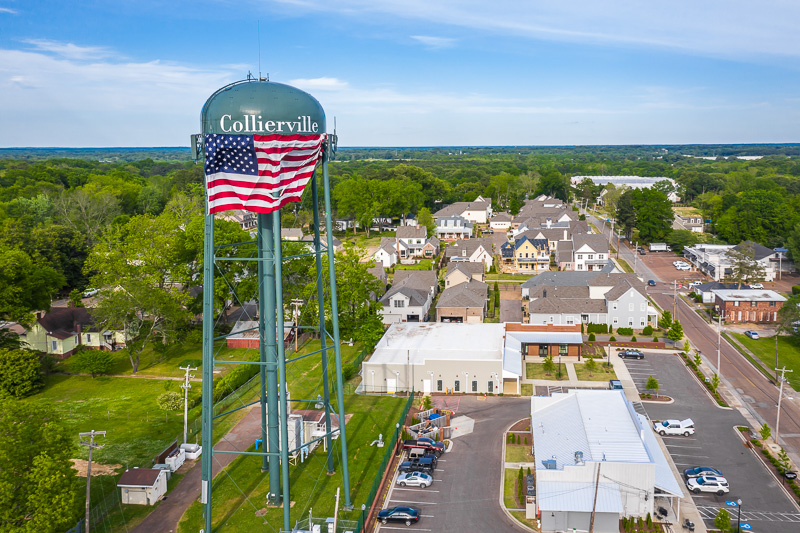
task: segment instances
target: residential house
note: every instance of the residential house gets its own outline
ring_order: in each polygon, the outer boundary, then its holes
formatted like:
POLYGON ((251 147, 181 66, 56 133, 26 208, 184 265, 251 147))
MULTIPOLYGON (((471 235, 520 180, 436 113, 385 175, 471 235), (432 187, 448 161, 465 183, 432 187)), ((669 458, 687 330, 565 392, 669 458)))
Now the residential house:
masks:
MULTIPOLYGON (((314 234, 305 235, 301 238, 300 242, 308 243, 308 248, 310 251, 314 251, 314 234)), ((343 242, 334 236, 332 240, 335 253, 343 250, 343 242)), ((320 236, 320 240, 323 248, 327 246, 327 236, 323 232, 320 236)))
POLYGON ((578 531, 593 531, 597 533, 619 533, 621 519, 631 517, 642 518, 653 516, 657 505, 673 507, 668 501, 685 497, 681 482, 673 472, 647 417, 637 413, 622 391, 602 390, 573 390, 569 392, 531 398, 531 425, 535 470, 533 495, 526 506, 526 516, 532 518, 541 517, 541 532, 578 531))
POLYGON ((407 226, 416 226, 419 224, 418 223, 416 215, 412 213, 409 213, 404 215, 404 217, 401 217, 401 221, 402 225, 407 226))
POLYGON ((492 213, 491 208, 491 202, 480 197, 472 202, 457 202, 441 209, 433 214, 433 219, 437 221, 442 218, 446 218, 456 215, 462 217, 471 223, 476 224, 483 224, 487 223, 492 213))
POLYGON ((445 257, 450 261, 460 261, 480 263, 484 264, 487 270, 493 265, 493 243, 491 239, 477 238, 479 239, 473 239, 461 241, 457 241, 447 246, 445 250, 445 257))
POLYGON ((777 314, 787 299, 776 292, 771 290, 756 289, 728 290, 723 289, 713 291, 715 296, 715 306, 726 322, 731 323, 764 323, 777 322, 777 314))
POLYGON ((427 228, 418 225, 416 226, 401 226, 396 229, 396 238, 405 245, 400 251, 400 256, 401 262, 405 259, 413 257, 417 258, 422 256, 424 246, 427 240, 427 228))
POLYGON ((441 240, 465 240, 470 238, 472 234, 472 224, 465 218, 459 215, 451 215, 445 217, 437 218, 436 237, 441 240))
POLYGON ((422 249, 422 256, 425 258, 434 258, 438 256, 440 249, 440 242, 438 238, 434 236, 427 239, 422 249))
POLYGON ((501 230, 506 231, 510 229, 512 217, 509 213, 502 212, 495 215, 490 219, 489 223, 490 227, 494 230, 501 230))
POLYGON ((225 211, 216 215, 216 217, 239 224, 242 229, 246 231, 251 231, 257 229, 257 213, 241 210, 232 210, 230 211, 225 211))
POLYGON ((393 223, 393 219, 391 217, 383 216, 377 216, 373 218, 372 223, 370 230, 382 232, 383 231, 394 231, 395 227, 393 223))
POLYGON ((739 252, 749 249, 754 253, 753 260, 764 270, 764 281, 774 281, 776 275, 782 264, 784 257, 783 252, 768 248, 752 241, 745 241, 737 245, 700 244, 684 248, 684 257, 690 261, 697 269, 711 277, 715 281, 721 281, 733 275, 733 262, 729 254, 732 249, 739 252))
POLYGON ((400 322, 419 322, 428 320, 430 307, 438 285, 436 271, 425 271, 397 270, 394 275, 392 286, 380 300, 383 305, 382 313, 384 325, 400 322))
POLYGON ((381 265, 385 268, 390 268, 399 262, 399 256, 398 245, 395 238, 382 238, 380 246, 372 256, 375 262, 381 265))
POLYGON ((484 267, 482 263, 477 263, 458 261, 452 261, 447 264, 446 274, 444 278, 445 284, 445 288, 450 288, 463 283, 467 283, 473 280, 483 282, 484 280, 484 267))
POLYGON ((488 284, 475 280, 471 280, 445 289, 438 298, 436 309, 438 322, 475 323, 483 323, 487 306, 488 290, 488 284))
POLYGON ((672 224, 672 230, 685 230, 698 233, 702 233, 704 230, 704 221, 701 215, 691 215, 685 216, 676 214, 672 224))
POLYGON ((47 353, 61 359, 72 355, 79 346, 96 349, 113 351, 125 347, 125 336, 122 330, 101 330, 95 323, 90 310, 84 307, 69 307, 57 308, 53 307, 48 313, 36 313, 36 321, 23 334, 19 335, 20 341, 30 349, 47 353))
POLYGON ((356 229, 360 227, 358 223, 354 218, 350 217, 335 217, 332 221, 333 230, 337 232, 344 232, 349 229, 356 229))
POLYGON ((571 326, 584 323, 606 324, 613 327, 628 327, 639 329, 657 321, 658 311, 648 303, 644 283, 633 274, 566 272, 551 272, 549 277, 536 284, 526 282, 527 286, 523 285, 523 293, 527 293, 529 300, 529 323, 534 324, 547 324, 571 326))
POLYGON ((301 241, 304 236, 303 232, 301 228, 281 228, 281 239, 284 241, 301 241))
POLYGON ((388 277, 385 269, 381 263, 377 263, 373 266, 368 268, 367 271, 375 277, 381 284, 381 289, 380 293, 371 295, 371 299, 377 301, 385 293, 388 282, 388 277))
POLYGON ((504 270, 517 273, 535 273, 549 270, 550 266, 550 248, 547 239, 534 239, 523 235, 514 240, 513 247, 513 253, 509 254, 510 247, 505 245, 511 243, 504 243, 501 247, 501 259, 504 270))
MULTIPOLYGON (((569 270, 570 268, 577 271, 601 271, 606 265, 610 258, 610 248, 608 242, 604 236, 599 234, 577 234, 573 236, 571 261, 558 264, 561 270, 569 270)), ((559 257, 559 261, 567 257, 559 257)))
MULTIPOLYGON (((542 285, 553 287, 582 286, 589 287, 589 281, 598 276, 597 272, 555 271, 549 271, 537 275, 524 282, 521 286, 522 298, 531 298, 531 295, 535 288, 542 285)), ((614 267, 613 263, 610 263, 602 273, 619 273, 619 270, 614 267)))

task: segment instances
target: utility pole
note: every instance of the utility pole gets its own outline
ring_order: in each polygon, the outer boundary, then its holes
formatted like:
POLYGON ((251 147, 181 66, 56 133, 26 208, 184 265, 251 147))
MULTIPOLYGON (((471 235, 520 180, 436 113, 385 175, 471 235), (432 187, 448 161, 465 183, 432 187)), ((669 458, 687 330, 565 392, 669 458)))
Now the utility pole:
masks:
POLYGON ((294 318, 294 324, 295 334, 294 333, 295 340, 295 352, 299 351, 298 350, 299 323, 299 315, 300 317, 299 307, 304 303, 302 299, 293 299, 290 304, 294 306, 293 316, 294 318))
POLYGON ((775 368, 776 372, 779 371, 781 372, 780 380, 779 395, 777 407, 776 428, 775 442, 777 444, 779 440, 780 420, 781 405, 783 386, 786 381, 785 374, 787 372, 793 372, 793 370, 787 370, 785 366, 781 369, 775 368))
POLYGON ((90 485, 91 475, 92 453, 94 448, 101 448, 105 445, 99 445, 94 443, 94 439, 96 435, 105 436, 107 431, 97 431, 93 430, 90 432, 82 432, 78 434, 81 439, 88 436, 91 439, 87 442, 80 439, 80 445, 87 446, 89 450, 89 454, 87 468, 86 506, 85 507, 85 533, 89 533, 90 529, 90 485))
POLYGON ((594 496, 593 505, 590 522, 589 529, 589 533, 593 533, 593 528, 595 515, 597 496, 598 496, 599 482, 601 463, 597 463, 597 470, 595 484, 594 496))
POLYGON ((676 312, 677 294, 677 281, 673 281, 673 321, 677 320, 676 312))
POLYGON ((718 326, 717 331, 718 329, 717 350, 717 373, 720 378, 722 378, 720 364, 721 366, 721 325, 722 313, 718 313, 718 326))
POLYGON ((180 387, 184 389, 184 422, 183 443, 187 443, 188 419, 188 392, 191 387, 190 380, 194 375, 189 373, 197 369, 197 367, 192 368, 188 364, 187 367, 179 367, 180 369, 185 370, 185 380, 183 385, 180 387))
POLYGON ((634 273, 636 272, 636 268, 638 263, 638 241, 635 243, 635 247, 633 252, 634 258, 634 273))

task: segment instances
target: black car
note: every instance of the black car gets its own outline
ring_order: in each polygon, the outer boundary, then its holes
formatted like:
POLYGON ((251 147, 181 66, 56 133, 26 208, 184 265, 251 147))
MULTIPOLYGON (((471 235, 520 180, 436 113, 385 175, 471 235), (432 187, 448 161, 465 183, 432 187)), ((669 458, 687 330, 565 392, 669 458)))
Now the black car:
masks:
POLYGON ((724 477, 722 473, 718 470, 711 467, 700 466, 692 468, 686 469, 684 472, 684 476, 686 479, 699 477, 704 476, 709 476, 724 477))
POLYGON ((631 350, 624 350, 617 353, 622 358, 626 358, 643 359, 644 355, 642 351, 636 350, 629 349, 631 350))
POLYGON ((408 472, 417 471, 425 473, 432 474, 436 467, 436 457, 424 457, 402 462, 401 462, 398 468, 399 472, 408 472))
POLYGON ((388 522, 402 522, 408 526, 419 521, 420 515, 419 510, 409 507, 401 506, 380 510, 376 518, 384 524, 388 522))
POLYGON ((795 471, 789 470, 783 471, 781 470, 782 475, 787 479, 792 480, 797 479, 797 472, 795 471))

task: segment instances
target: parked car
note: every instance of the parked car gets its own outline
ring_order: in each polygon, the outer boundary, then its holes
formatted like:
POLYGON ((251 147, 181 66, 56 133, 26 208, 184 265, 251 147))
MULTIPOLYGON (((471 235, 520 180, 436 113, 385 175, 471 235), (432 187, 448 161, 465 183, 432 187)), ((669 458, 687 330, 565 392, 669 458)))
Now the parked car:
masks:
POLYGON ((653 425, 654 430, 661 435, 679 435, 688 436, 695 433, 694 422, 690 419, 686 419, 681 421, 670 419, 672 420, 667 420, 656 422, 653 425))
POLYGON ((425 489, 433 483, 433 478, 428 474, 420 472, 408 472, 406 473, 401 473, 397 478, 397 484, 401 486, 417 486, 425 489))
POLYGON ((649 280, 648 281, 648 285, 651 286, 656 286, 656 281, 652 279, 651 279, 649 280))
POLYGON ((436 462, 434 457, 424 457, 400 463, 398 470, 401 472, 421 472, 430 474, 435 470, 436 462))
POLYGON ((641 351, 633 349, 629 349, 618 352, 619 357, 624 358, 644 359, 644 355, 641 351))
POLYGON ((444 444, 440 442, 434 442, 430 439, 408 439, 403 441, 402 449, 419 448, 423 448, 435 450, 439 454, 444 453, 444 444))
POLYGON ((687 264, 684 264, 680 265, 676 265, 676 269, 682 271, 686 271, 690 270, 690 266, 687 264))
POLYGON ((763 289, 764 287, 762 283, 753 283, 749 285, 751 289, 763 289))
POLYGON ((418 437, 417 441, 420 442, 424 442, 428 443, 432 445, 437 449, 445 450, 445 446, 444 442, 440 441, 434 441, 434 440, 427 437, 418 437))
POLYGON ((744 335, 754 340, 758 340, 760 337, 758 333, 758 332, 752 330, 748 330, 744 332, 744 335))
POLYGON ((723 474, 718 470, 711 467, 701 466, 687 469, 684 472, 684 476, 687 480, 690 478, 694 478, 704 476, 723 477, 723 474))
POLYGON ((729 492, 729 488, 727 480, 723 477, 709 476, 702 476, 700 477, 688 479, 687 486, 692 493, 709 492, 715 493, 718 495, 722 495, 729 492))
POLYGON ((703 282, 701 281, 693 281, 688 284, 688 285, 690 289, 694 289, 694 288, 699 286, 703 284, 703 282))
POLYGON ((404 523, 408 526, 419 521, 420 517, 419 510, 410 507, 402 506, 401 506, 380 510, 376 518, 382 523, 385 524, 388 522, 399 522, 404 523))
POLYGON ((792 480, 797 479, 797 473, 796 471, 788 470, 779 470, 782 475, 787 479, 792 480))
POLYGON ((436 458, 436 454, 435 450, 427 448, 412 448, 408 450, 408 459, 412 460, 414 459, 426 457, 432 457, 436 458))
POLYGON ((615 380, 611 379, 613 380, 609 380, 609 384, 608 388, 612 390, 623 390, 623 385, 622 385, 620 380, 615 380))
POLYGON ((642 248, 640 248, 637 250, 640 255, 646 255, 646 253, 644 249, 642 248))

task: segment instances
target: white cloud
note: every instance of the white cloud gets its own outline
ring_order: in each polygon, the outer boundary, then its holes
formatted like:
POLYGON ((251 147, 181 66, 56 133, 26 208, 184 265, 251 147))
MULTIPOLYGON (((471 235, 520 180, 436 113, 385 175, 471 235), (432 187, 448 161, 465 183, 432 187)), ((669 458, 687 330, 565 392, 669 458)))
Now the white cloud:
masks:
MULTIPOLYGON (((505 36, 512 35, 537 40, 553 40, 617 46, 643 46, 681 50, 693 54, 740 59, 763 55, 800 57, 800 41, 797 37, 797 22, 800 18, 800 3, 783 0, 703 0, 676 0, 658 3, 635 0, 612 0, 601 2, 594 0, 538 0, 534 2, 521 2, 517 0, 437 0, 343 0, 333 3, 316 0, 292 2, 294 10, 327 11, 368 20, 400 25, 400 21, 425 22, 434 27, 446 26, 505 36)), ((285 5, 288 0, 276 0, 285 5)))
POLYGON ((308 91, 337 91, 347 89, 348 83, 337 78, 325 77, 319 77, 321 78, 305 79, 298 79, 290 80, 288 83, 301 89, 308 91))
POLYGON ((47 52, 69 59, 82 60, 99 59, 111 57, 115 54, 109 48, 94 46, 81 46, 70 43, 65 43, 51 40, 41 39, 29 39, 22 42, 32 45, 34 51, 47 52))
POLYGON ((429 47, 434 48, 448 48, 454 46, 457 41, 456 39, 443 37, 430 36, 418 35, 412 35, 411 38, 429 47))
POLYGON ((0 7, 0 13, 14 14, 18 14, 18 11, 10 8, 0 7))

